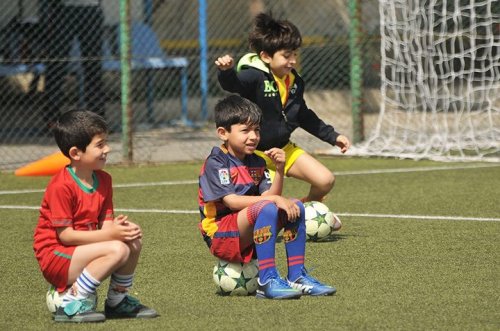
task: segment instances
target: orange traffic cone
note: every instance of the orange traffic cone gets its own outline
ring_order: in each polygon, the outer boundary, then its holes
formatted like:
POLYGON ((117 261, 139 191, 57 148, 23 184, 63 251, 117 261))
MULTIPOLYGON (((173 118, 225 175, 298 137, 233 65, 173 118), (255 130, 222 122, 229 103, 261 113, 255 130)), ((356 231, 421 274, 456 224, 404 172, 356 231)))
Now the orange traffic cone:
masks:
POLYGON ((70 163, 70 160, 60 152, 57 152, 50 155, 28 164, 22 167, 18 168, 15 172, 15 176, 51 176, 53 175, 70 163))

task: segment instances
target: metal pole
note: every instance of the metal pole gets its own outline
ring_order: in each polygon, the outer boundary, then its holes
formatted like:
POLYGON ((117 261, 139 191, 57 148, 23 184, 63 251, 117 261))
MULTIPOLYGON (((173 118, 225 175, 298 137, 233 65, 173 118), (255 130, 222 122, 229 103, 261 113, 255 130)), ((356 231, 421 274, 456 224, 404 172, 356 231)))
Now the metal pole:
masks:
POLYGON ((353 135, 353 143, 358 143, 364 140, 364 131, 362 105, 362 87, 363 83, 362 78, 362 61, 361 38, 362 34, 361 29, 361 0, 349 0, 350 30, 349 36, 350 56, 350 78, 352 105, 353 135))
POLYGON ((129 0, 120 0, 120 51, 121 73, 121 97, 122 119, 122 150, 123 160, 127 163, 133 163, 133 154, 132 131, 131 127, 132 119, 132 110, 130 102, 131 81, 130 72, 131 63, 130 40, 130 7, 129 0))
POLYGON ((199 34, 200 56, 200 78, 201 100, 201 118, 204 122, 207 118, 207 105, 208 83, 208 66, 207 62, 208 54, 207 28, 206 24, 207 18, 207 0, 199 0, 199 34))
MULTIPOLYGON (((147 119, 150 124, 154 124, 154 78, 155 72, 151 70, 146 70, 146 103, 147 119)), ((153 0, 143 0, 143 7, 144 23, 152 29, 153 17, 153 0)))

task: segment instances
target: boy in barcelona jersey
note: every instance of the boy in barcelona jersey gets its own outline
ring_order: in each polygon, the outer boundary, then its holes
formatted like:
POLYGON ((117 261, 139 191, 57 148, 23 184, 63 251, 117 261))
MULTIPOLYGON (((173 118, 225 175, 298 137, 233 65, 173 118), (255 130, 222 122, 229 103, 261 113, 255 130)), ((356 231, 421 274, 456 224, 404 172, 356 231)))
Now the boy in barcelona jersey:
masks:
POLYGON ((198 200, 201 218, 199 226, 204 239, 211 253, 222 260, 247 263, 254 257, 258 260, 259 275, 258 298, 281 299, 299 298, 303 294, 320 296, 333 294, 337 291, 334 287, 323 284, 308 274, 304 265, 306 237, 305 229, 304 206, 299 200, 282 197, 284 173, 285 153, 281 148, 274 148, 264 151, 265 155, 273 161, 277 173, 271 183, 265 160, 255 153, 260 140, 260 129, 261 111, 254 103, 235 94, 218 102, 215 108, 215 118, 217 134, 223 145, 213 148, 202 167, 199 178, 199 189, 198 200), (276 235, 283 229, 288 271, 286 279, 281 278, 276 267, 275 256, 276 235))

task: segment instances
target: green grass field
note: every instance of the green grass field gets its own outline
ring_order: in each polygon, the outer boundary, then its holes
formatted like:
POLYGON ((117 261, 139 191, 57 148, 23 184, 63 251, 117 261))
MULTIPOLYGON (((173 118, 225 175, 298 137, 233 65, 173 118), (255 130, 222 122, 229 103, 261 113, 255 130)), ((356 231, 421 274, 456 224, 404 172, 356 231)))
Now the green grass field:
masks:
MULTIPOLYGON (((94 325, 71 326, 75 329, 106 330, 262 330, 432 330, 500 330, 500 164, 442 163, 423 161, 353 158, 320 158, 337 176, 336 186, 325 202, 342 219, 344 227, 326 242, 307 242, 306 264, 314 269, 313 275, 326 283, 335 285, 338 290, 336 296, 284 301, 258 300, 253 297, 222 297, 216 294, 211 275, 215 260, 209 253, 197 229, 197 175, 201 163, 183 163, 158 166, 125 167, 107 167, 114 179, 115 189, 114 199, 117 212, 123 211, 142 226, 145 235, 143 253, 132 292, 146 304, 158 310, 161 316, 153 320, 112 320, 94 325)), ((0 245, 2 256, 0 263, 1 302, 0 330, 68 330, 70 326, 55 324, 45 305, 46 284, 39 270, 31 248, 33 229, 37 221, 37 210, 48 178, 22 178, 0 173, 0 245)), ((286 179, 285 188, 286 196, 303 197, 308 187, 292 179, 286 179)), ((277 247, 277 262, 284 275, 285 258, 282 242, 277 247)), ((100 289, 99 310, 103 309, 106 281, 100 289)))

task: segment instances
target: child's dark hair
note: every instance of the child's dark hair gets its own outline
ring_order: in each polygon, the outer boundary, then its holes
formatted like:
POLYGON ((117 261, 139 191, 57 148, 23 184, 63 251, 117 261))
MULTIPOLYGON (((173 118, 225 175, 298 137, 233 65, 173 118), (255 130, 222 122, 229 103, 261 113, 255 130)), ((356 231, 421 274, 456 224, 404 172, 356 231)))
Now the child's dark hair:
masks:
POLYGON ((255 17, 252 30, 249 35, 249 47, 259 55, 262 50, 272 57, 278 50, 295 50, 301 47, 302 39, 300 32, 296 26, 287 20, 278 20, 273 18, 271 13, 260 13, 255 17))
POLYGON ((108 133, 108 127, 106 122, 103 117, 93 112, 87 111, 68 111, 60 116, 53 129, 54 136, 57 144, 62 153, 69 158, 69 150, 74 146, 85 152, 86 148, 91 142, 95 135, 108 133))
POLYGON ((216 128, 221 127, 225 128, 229 133, 231 130, 231 126, 235 124, 239 124, 256 125, 260 123, 262 114, 261 111, 257 105, 249 100, 239 96, 240 95, 231 95, 217 102, 215 106, 214 113, 216 128))

